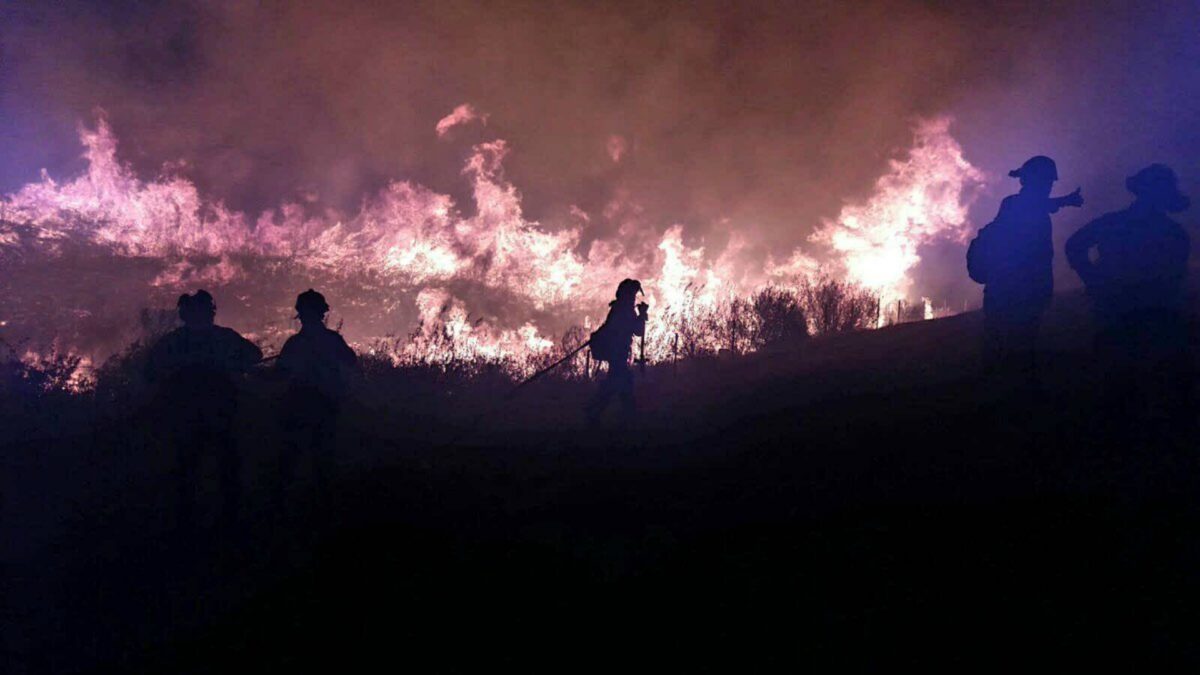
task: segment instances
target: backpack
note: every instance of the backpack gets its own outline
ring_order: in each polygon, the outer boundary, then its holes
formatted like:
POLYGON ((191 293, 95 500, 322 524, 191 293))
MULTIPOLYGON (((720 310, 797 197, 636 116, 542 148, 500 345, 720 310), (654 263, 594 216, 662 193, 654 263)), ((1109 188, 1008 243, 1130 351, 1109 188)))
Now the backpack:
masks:
POLYGON ((610 362, 621 357, 614 330, 610 329, 606 322, 590 334, 589 347, 593 358, 598 361, 610 362))
POLYGON ((975 238, 971 240, 966 253, 967 270, 970 278, 978 284, 987 284, 994 271, 995 241, 996 236, 994 223, 990 223, 979 230, 975 238))

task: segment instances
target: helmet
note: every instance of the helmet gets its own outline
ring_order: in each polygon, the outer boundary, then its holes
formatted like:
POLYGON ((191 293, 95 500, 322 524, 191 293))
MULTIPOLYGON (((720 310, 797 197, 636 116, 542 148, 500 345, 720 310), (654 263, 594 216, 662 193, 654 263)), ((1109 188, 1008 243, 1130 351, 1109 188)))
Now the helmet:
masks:
POLYGON ((178 298, 177 305, 179 317, 185 324, 202 323, 210 321, 216 310, 213 298, 207 291, 201 289, 190 295, 185 293, 178 298))
POLYGON ((295 309, 299 313, 307 311, 317 311, 321 313, 328 312, 329 308, 324 296, 320 293, 311 288, 306 291, 298 295, 295 305, 295 309))
POLYGON ((215 303, 212 295, 205 290, 201 289, 192 295, 191 302, 197 309, 208 308, 215 309, 215 303))
POLYGON ((619 298, 628 295, 635 296, 643 291, 639 281, 627 278, 620 283, 617 288, 616 295, 619 298))
POLYGON ((1009 172, 1009 176, 1019 178, 1023 180, 1031 179, 1036 180, 1040 179, 1045 180, 1054 181, 1058 180, 1058 176, 1055 162, 1050 158, 1046 156, 1038 155, 1033 157, 1028 160, 1018 169, 1009 172))
POLYGON ((1171 168, 1162 164, 1153 164, 1142 169, 1126 180, 1126 188, 1140 199, 1158 206, 1167 212, 1173 213, 1186 210, 1190 203, 1189 198, 1179 190, 1177 176, 1171 168))

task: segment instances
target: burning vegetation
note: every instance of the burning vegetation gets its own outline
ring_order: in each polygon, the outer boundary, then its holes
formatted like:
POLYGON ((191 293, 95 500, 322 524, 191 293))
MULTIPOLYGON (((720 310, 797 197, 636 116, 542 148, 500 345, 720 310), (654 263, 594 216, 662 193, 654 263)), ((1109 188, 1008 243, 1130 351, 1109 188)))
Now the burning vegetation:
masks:
MULTIPOLYGON (((865 202, 846 204, 839 215, 820 224, 806 245, 783 256, 765 252, 731 226, 729 242, 719 250, 691 243, 681 223, 659 227, 630 216, 619 224, 617 237, 599 238, 588 227, 592 215, 576 210, 576 222, 548 224, 526 219, 518 189, 504 176, 505 140, 474 144, 461 172, 472 188, 474 203, 468 206, 411 181, 395 181, 364 201, 356 214, 339 213, 314 201, 288 202, 254 217, 205 198, 194 184, 166 167, 156 179, 142 179, 117 159, 117 141, 102 114, 93 128, 80 129, 87 171, 72 180, 58 181, 47 175, 0 201, 0 256, 5 261, 3 330, 9 354, 34 370, 59 354, 79 367, 69 386, 85 386, 92 365, 163 329, 133 319, 148 308, 166 306, 181 292, 205 286, 218 298, 222 320, 273 352, 294 327, 287 300, 299 287, 321 287, 335 303, 333 319, 357 350, 403 364, 494 363, 517 375, 564 354, 595 326, 616 280, 631 276, 643 279, 652 311, 646 334, 645 356, 652 362, 726 351, 740 354, 798 336, 867 328, 932 315, 934 305, 912 281, 922 246, 935 241, 962 244, 969 232, 965 214, 984 177, 964 159, 945 117, 917 123, 911 149, 892 162, 865 202)), ((435 125, 439 137, 452 137, 458 125, 486 121, 486 114, 464 104, 435 125)))

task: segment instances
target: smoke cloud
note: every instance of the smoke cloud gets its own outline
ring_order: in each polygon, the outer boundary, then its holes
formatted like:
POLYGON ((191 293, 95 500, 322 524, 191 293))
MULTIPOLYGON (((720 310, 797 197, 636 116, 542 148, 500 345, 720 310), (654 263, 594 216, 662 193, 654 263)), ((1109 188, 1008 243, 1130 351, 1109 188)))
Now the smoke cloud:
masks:
MULTIPOLYGON (((978 177, 964 222, 982 226, 1013 186, 1004 173, 1035 153, 1057 158, 1065 191, 1082 184, 1088 207, 1055 221, 1060 241, 1087 219, 1127 201, 1122 178, 1152 160, 1174 165, 1190 193, 1199 193, 1200 108, 1196 3, 1061 3, 1048 7, 1006 2, 714 3, 439 2, 385 3, 186 2, 163 6, 126 2, 9 3, 0 12, 0 193, 16 193, 46 172, 61 182, 85 172, 76 130, 95 127, 99 108, 118 141, 116 159, 145 180, 186 180, 207 203, 246 217, 245 229, 256 232, 261 214, 288 205, 291 215, 274 224, 353 219, 400 181, 448 197, 465 223, 479 218, 478 182, 462 172, 499 170, 499 165, 469 167, 474 158, 503 155, 503 173, 484 182, 519 191, 520 217, 550 237, 568 237, 581 261, 620 240, 631 250, 658 250, 664 236, 715 264, 742 256, 784 264, 798 247, 819 256, 811 238, 856 205, 867 205, 895 163, 906 159, 916 129, 929 120, 953 120, 947 128, 978 177)), ((962 275, 961 237, 957 235, 902 254, 915 259, 911 292, 955 307, 973 302, 977 291, 962 275)), ((216 283, 237 276, 236 258, 204 268, 216 283)), ((490 299, 489 314, 530 298, 490 299)), ((202 283, 180 267, 179 283, 202 283)), ((802 256, 789 261, 800 268, 816 264, 802 256)))

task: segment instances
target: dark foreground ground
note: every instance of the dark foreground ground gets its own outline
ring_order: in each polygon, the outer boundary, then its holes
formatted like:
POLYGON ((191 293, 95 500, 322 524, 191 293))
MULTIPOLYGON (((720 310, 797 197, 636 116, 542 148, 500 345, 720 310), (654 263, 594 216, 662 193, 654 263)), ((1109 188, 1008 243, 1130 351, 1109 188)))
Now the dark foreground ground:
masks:
POLYGON ((240 525, 221 529, 210 516, 191 537, 172 527, 169 462, 141 438, 146 413, 89 421, 85 428, 14 443, 4 452, 4 672, 241 672, 474 671, 507 667, 567 672, 605 669, 756 670, 779 664, 820 670, 941 664, 972 670, 1014 667, 1160 669, 1199 661, 1194 626, 1200 625, 1200 467, 1190 426, 1130 405, 1123 415, 1098 412, 1101 376, 1093 366, 1081 304, 1063 301, 1047 329, 1040 391, 1014 389, 979 375, 977 315, 969 315, 816 342, 796 351, 654 369, 639 385, 644 412, 634 427, 587 430, 578 417, 586 386, 548 380, 511 401, 484 401, 499 388, 442 392, 392 380, 371 384, 343 416, 334 507, 317 512, 303 483, 286 518, 271 517, 263 487, 270 474, 269 385, 250 385, 241 423, 247 503, 240 525))

